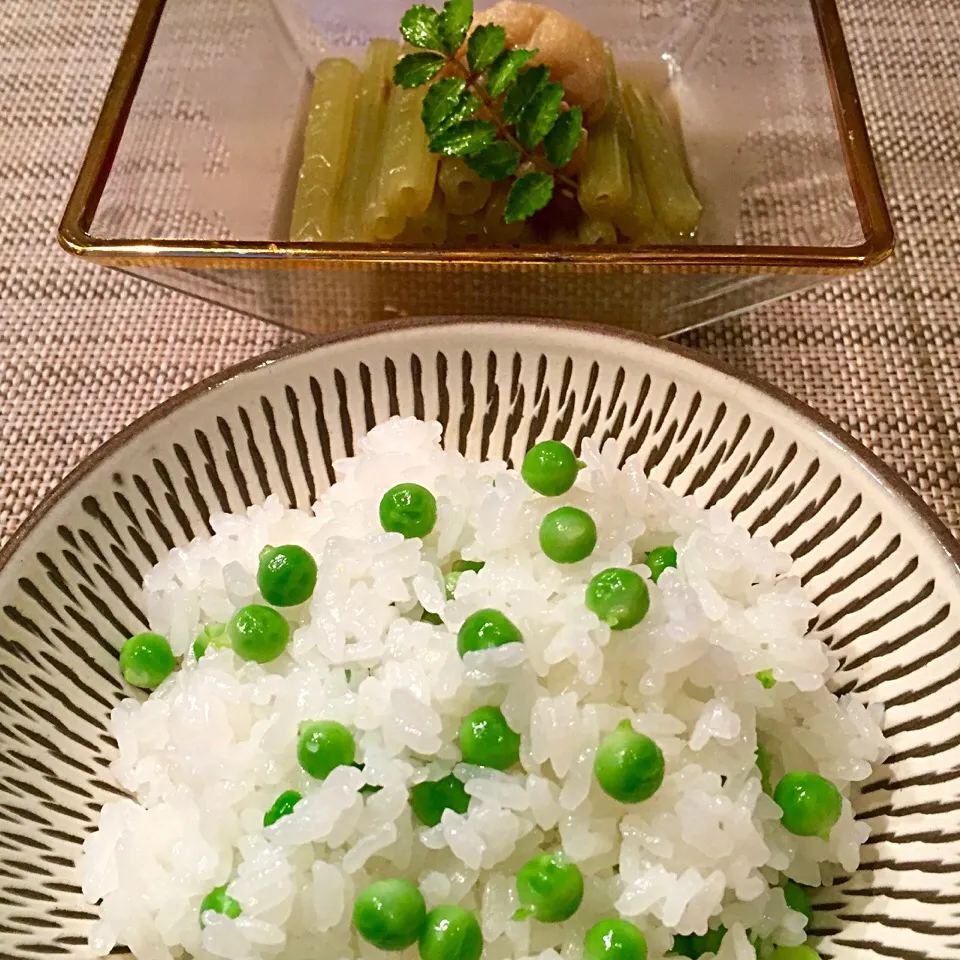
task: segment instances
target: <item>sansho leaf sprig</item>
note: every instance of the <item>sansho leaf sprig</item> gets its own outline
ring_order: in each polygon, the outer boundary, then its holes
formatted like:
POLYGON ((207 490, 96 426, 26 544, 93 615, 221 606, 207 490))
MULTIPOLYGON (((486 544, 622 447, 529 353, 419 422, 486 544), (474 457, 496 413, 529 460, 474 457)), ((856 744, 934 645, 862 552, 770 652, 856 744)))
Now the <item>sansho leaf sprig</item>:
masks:
POLYGON ((525 219, 549 204, 558 183, 574 192, 577 184, 561 171, 572 158, 582 135, 583 117, 580 106, 563 110, 563 86, 550 80, 547 66, 526 66, 538 51, 507 48, 504 27, 487 23, 470 32, 473 21, 473 0, 448 0, 440 11, 425 5, 412 6, 401 18, 401 34, 418 52, 401 57, 394 69, 394 82, 407 89, 430 84, 424 98, 421 118, 428 135, 430 152, 461 157, 479 176, 494 182, 513 178, 504 213, 507 224, 525 219), (466 40, 466 57, 460 53, 466 40))

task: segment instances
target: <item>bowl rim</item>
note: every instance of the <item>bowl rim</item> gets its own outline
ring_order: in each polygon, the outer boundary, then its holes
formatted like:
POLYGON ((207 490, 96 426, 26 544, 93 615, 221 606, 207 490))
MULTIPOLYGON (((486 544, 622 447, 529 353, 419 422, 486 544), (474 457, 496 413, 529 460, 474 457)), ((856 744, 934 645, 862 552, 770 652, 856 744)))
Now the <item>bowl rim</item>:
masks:
POLYGON ((599 269, 614 267, 645 271, 701 269, 726 272, 845 273, 877 265, 893 253, 895 236, 871 146, 836 0, 810 0, 839 138, 864 240, 852 246, 735 245, 603 247, 569 253, 556 246, 485 250, 404 248, 373 244, 339 244, 285 241, 136 238, 104 238, 91 232, 167 0, 140 0, 57 234, 60 244, 71 254, 108 266, 207 269, 263 268, 265 263, 282 268, 341 269, 359 265, 380 267, 450 263, 467 266, 490 265, 500 268, 551 264, 599 269))
POLYGON ((297 340, 228 367, 200 380, 149 410, 112 436, 79 463, 38 503, 6 542, 0 546, 0 577, 14 560, 23 544, 65 498, 107 460, 154 425, 159 424, 194 401, 260 369, 336 345, 440 327, 489 331, 492 325, 525 330, 538 327, 624 341, 700 365, 731 380, 746 385, 811 425, 848 456, 859 462, 914 517, 929 536, 939 545, 960 579, 960 543, 933 508, 886 462, 825 416, 787 392, 747 372, 740 371, 708 355, 662 339, 586 321, 474 316, 451 318, 438 316, 375 322, 350 330, 297 340))

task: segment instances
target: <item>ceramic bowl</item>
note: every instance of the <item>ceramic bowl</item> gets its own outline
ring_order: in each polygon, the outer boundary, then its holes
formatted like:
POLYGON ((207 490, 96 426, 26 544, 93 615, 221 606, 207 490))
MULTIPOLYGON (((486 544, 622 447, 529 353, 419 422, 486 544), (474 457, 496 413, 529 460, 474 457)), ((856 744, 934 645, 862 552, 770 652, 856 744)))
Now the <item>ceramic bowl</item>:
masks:
POLYGON ((211 513, 241 510, 275 492, 291 505, 308 507, 333 478, 333 461, 352 452, 358 436, 393 413, 439 419, 446 443, 471 456, 516 459, 537 439, 619 438, 624 455, 639 453, 651 475, 703 505, 722 505, 744 525, 786 549, 819 607, 819 624, 842 663, 836 687, 887 707, 885 726, 893 753, 856 800, 858 816, 873 828, 861 870, 819 894, 815 923, 822 957, 960 958, 960 609, 960 548, 928 510, 885 467, 837 429, 784 395, 677 348, 595 328, 481 318, 474 322, 382 326, 338 339, 294 345, 208 380, 153 411, 106 445, 68 478, 0 554, 0 904, 0 957, 89 957, 86 938, 97 912, 81 898, 74 862, 103 802, 116 792, 106 769, 116 748, 106 729, 110 710, 125 694, 115 660, 124 637, 145 627, 140 586, 142 575, 167 549, 208 533, 211 513))

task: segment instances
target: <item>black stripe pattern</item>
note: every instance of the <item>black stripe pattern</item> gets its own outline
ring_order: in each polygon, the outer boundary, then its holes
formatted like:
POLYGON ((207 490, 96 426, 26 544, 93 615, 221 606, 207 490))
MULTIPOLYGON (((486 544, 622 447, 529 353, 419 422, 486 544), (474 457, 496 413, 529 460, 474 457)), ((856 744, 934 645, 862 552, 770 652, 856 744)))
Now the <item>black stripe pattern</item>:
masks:
POLYGON ((106 728, 110 709, 125 696, 115 660, 124 637, 143 628, 141 577, 167 549, 209 532, 211 513, 241 510, 275 492, 288 504, 306 509, 333 478, 333 461, 352 453, 358 438, 373 424, 395 413, 440 420, 446 444, 472 457, 501 457, 513 463, 538 439, 618 438, 624 458, 637 453, 652 476, 705 505, 719 504, 794 556, 796 569, 819 604, 818 626, 841 661, 838 689, 887 706, 886 727, 894 753, 863 790, 855 809, 873 830, 862 870, 821 894, 816 920, 823 958, 960 958, 960 581, 960 574, 943 547, 905 504, 835 442, 771 397, 687 359, 628 342, 529 326, 496 338, 468 325, 388 333, 330 345, 234 378, 155 422, 95 468, 46 515, 0 574, 0 876, 0 957, 90 956, 86 938, 97 912, 82 901, 74 861, 104 802, 116 794, 104 770, 116 748, 106 728))

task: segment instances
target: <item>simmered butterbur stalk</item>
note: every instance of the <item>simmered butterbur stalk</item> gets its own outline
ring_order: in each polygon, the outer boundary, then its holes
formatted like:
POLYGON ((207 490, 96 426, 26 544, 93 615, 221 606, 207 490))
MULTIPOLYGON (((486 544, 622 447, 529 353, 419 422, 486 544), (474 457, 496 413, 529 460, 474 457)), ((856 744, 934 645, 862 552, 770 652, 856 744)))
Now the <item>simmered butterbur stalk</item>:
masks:
POLYGON ((511 245, 520 242, 525 232, 525 222, 516 222, 508 224, 503 220, 509 191, 509 187, 504 184, 498 184, 494 186, 492 194, 483 211, 483 223, 485 235, 491 242, 500 245, 511 245))
POLYGON ((424 94, 423 88, 408 90, 396 85, 392 91, 386 113, 383 138, 383 148, 377 176, 371 194, 371 203, 368 214, 374 239, 393 239, 402 231, 408 218, 422 216, 428 208, 433 195, 436 178, 438 158, 428 150, 428 139, 420 118, 424 94))
POLYGON ((630 202, 632 187, 630 174, 627 131, 616 71, 612 56, 608 56, 605 72, 607 88, 607 107, 602 117, 591 129, 587 143, 585 166, 580 180, 579 203, 586 214, 599 219, 612 219, 628 208, 630 202))
POLYGON ((419 216, 410 219, 398 239, 402 243, 409 243, 415 245, 441 245, 446 241, 448 228, 447 216, 444 208, 442 192, 437 188, 434 192, 431 202, 426 211, 419 216))
POLYGON ((448 216, 447 238, 448 244, 454 246, 476 246, 485 244, 487 240, 482 214, 478 212, 467 216, 448 216))
POLYGON ((580 221, 578 225, 578 239, 580 243, 586 245, 609 244, 616 244, 618 239, 616 227, 610 219, 585 216, 580 221))
POLYGON ((336 200, 344 175, 360 80, 360 70, 353 62, 340 58, 322 61, 316 68, 310 110, 305 129, 303 158, 292 216, 291 238, 296 241, 328 241, 337 239, 338 223, 338 207, 336 200))
POLYGON ((658 236, 663 235, 663 228, 656 219, 636 147, 631 141, 629 153, 629 163, 631 183, 631 201, 616 215, 615 224, 618 230, 630 240, 636 243, 658 243, 658 236))
POLYGON ((636 82, 625 85, 623 95, 632 129, 634 144, 657 218, 670 233, 677 237, 688 237, 694 234, 699 224, 702 207, 687 174, 682 147, 669 122, 646 89, 636 82))
POLYGON ((446 211, 456 216, 465 216, 475 213, 484 207, 491 195, 492 185, 490 181, 482 178, 468 167, 464 160, 458 157, 445 157, 440 161, 438 183, 444 197, 446 211))
POLYGON ((555 246, 571 246, 579 243, 579 238, 575 229, 565 224, 553 224, 547 232, 547 240, 550 245, 555 246))
POLYGON ((353 242, 373 240, 372 224, 368 215, 370 198, 376 188, 381 156, 384 146, 383 138, 388 99, 392 88, 391 73, 400 51, 399 43, 386 39, 374 39, 369 46, 358 91, 356 113, 351 133, 341 196, 342 226, 340 239, 353 242))

